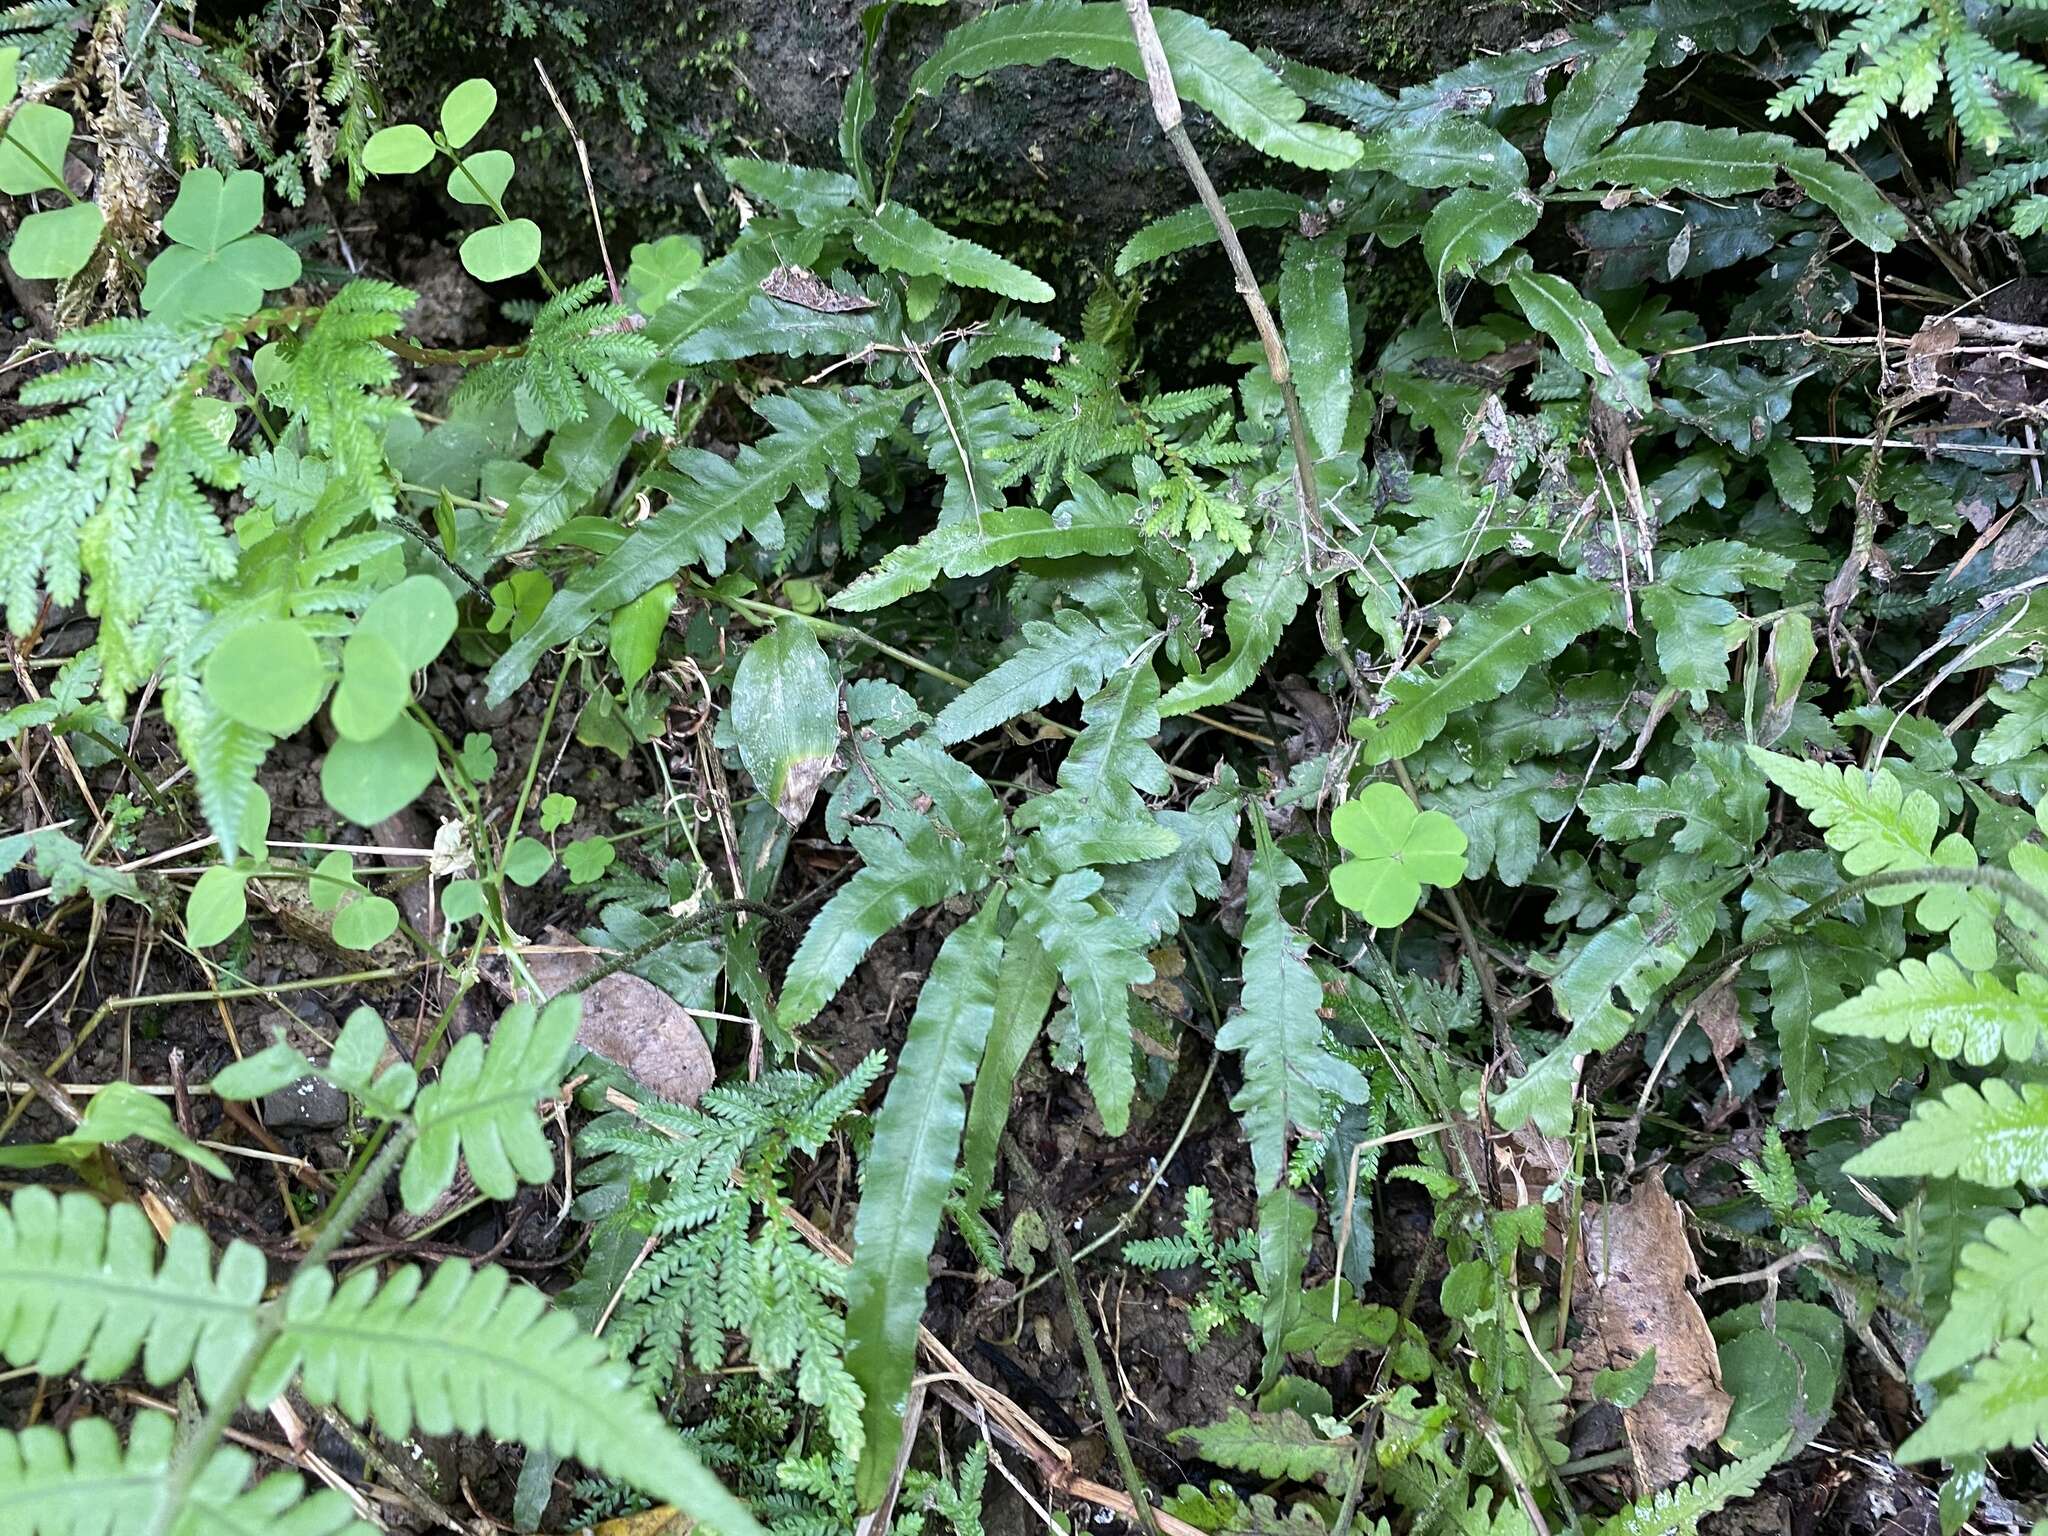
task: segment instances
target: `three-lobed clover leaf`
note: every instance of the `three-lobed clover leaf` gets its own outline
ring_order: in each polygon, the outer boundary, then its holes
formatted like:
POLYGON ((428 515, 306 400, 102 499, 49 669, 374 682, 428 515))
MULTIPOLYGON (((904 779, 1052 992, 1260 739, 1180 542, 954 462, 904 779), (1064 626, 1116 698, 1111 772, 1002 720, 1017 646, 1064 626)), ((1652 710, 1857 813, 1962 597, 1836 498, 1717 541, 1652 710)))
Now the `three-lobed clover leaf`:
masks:
POLYGON ((1335 811, 1330 822, 1334 839, 1354 856, 1330 872, 1330 890, 1337 901, 1376 927, 1392 927, 1408 919, 1419 905, 1424 884, 1449 888, 1465 875, 1467 838, 1455 821, 1441 812, 1419 810, 1397 784, 1377 780, 1335 811))
POLYGON ((163 219, 163 233, 174 243, 158 254, 149 265, 141 298, 142 307, 160 320, 239 320, 257 312, 267 291, 287 287, 300 278, 299 255, 278 238, 257 231, 263 215, 263 179, 257 171, 237 171, 228 175, 203 167, 184 173, 177 197, 163 219))

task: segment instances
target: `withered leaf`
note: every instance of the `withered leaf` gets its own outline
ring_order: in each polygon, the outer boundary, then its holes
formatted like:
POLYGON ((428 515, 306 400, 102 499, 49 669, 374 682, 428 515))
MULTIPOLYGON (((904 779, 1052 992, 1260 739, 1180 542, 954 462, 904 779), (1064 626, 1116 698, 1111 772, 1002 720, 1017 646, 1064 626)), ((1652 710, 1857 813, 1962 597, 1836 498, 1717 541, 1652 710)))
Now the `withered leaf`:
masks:
POLYGON ((1687 1449, 1711 1445, 1725 1429, 1732 1400, 1722 1387, 1717 1345, 1687 1280, 1698 1276, 1678 1205, 1654 1175, 1637 1187, 1627 1204, 1589 1205, 1582 1214, 1582 1240, 1575 1308, 1585 1327, 1573 1364, 1578 1396, 1590 1397, 1592 1375, 1601 1369, 1624 1370, 1654 1346, 1657 1355, 1654 1379, 1642 1398, 1621 1417, 1644 1489, 1666 1487, 1692 1476, 1687 1449))

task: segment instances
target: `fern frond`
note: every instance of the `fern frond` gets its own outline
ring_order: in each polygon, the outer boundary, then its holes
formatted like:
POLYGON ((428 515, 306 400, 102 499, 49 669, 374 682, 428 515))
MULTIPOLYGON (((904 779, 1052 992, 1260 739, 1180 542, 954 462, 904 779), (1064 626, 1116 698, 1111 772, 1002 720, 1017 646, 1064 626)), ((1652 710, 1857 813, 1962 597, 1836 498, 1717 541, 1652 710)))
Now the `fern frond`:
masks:
POLYGON ((1926 961, 1908 958, 1895 970, 1884 972, 1863 992, 1814 1019, 1814 1027, 1835 1034, 1910 1043, 1941 1058, 1982 1066, 2004 1057, 2016 1062, 2032 1061, 2048 1028, 2048 983, 2030 973, 2017 976, 2014 990, 1990 974, 1966 972, 1947 956, 1938 953, 1926 961))
POLYGON ((1261 817, 1253 814, 1256 841, 1247 884, 1242 995, 1237 1009, 1215 1035, 1218 1048, 1242 1053, 1243 1085, 1230 1106, 1242 1115, 1260 1191, 1276 1187, 1286 1166, 1290 1133, 1326 1125, 1331 1102, 1363 1104, 1368 1092, 1360 1072, 1327 1049, 1321 1011, 1324 989, 1306 959, 1306 940, 1288 925, 1280 909, 1280 891, 1304 879, 1298 867, 1275 847, 1261 817))
POLYGON ((1993 1187, 2048 1182, 2048 1084, 2024 1083, 2017 1088, 1999 1079, 1989 1079, 1980 1087, 1957 1082, 1937 1098, 1922 1094, 1909 1121, 1848 1161, 1844 1166, 1858 1175, 1954 1177, 1993 1187))
POLYGON ((2048 1207, 2036 1205, 2013 1215, 1996 1215, 1984 1228, 1980 1240, 1964 1246, 1958 1258, 1946 1312, 1912 1369, 1917 1380, 1932 1381, 1991 1351, 2000 1341, 2022 1337, 2048 1314, 2048 1207))
POLYGON ((138 1207, 125 1204, 107 1207, 85 1194, 54 1195, 38 1185, 22 1188, 0 1214, 0 1358, 53 1377, 75 1371, 89 1380, 113 1380, 141 1361, 145 1380, 160 1387, 194 1370, 203 1396, 216 1393, 255 1339, 267 1268, 261 1253, 246 1243, 231 1243, 216 1263, 204 1234, 195 1227, 177 1226, 164 1248, 138 1207))
POLYGON ((1440 734, 1453 713, 1493 699, 1513 689, 1532 666, 1556 657, 1582 633, 1611 622, 1618 611, 1615 593, 1603 583, 1581 575, 1551 574, 1519 586, 1488 605, 1470 611, 1436 652, 1433 672, 1404 672, 1389 680, 1381 692, 1387 706, 1376 717, 1353 721, 1352 734, 1364 740, 1363 761, 1374 765, 1411 754, 1440 734))
POLYGON ((1696 1536, 1702 1519, 1755 1492, 1785 1449, 1783 1442, 1747 1458, 1639 1500, 1599 1525, 1596 1536, 1696 1536))
POLYGON ((650 483, 670 497, 669 505, 638 525, 603 559, 577 573, 553 598, 536 624, 514 642, 488 675, 490 698, 501 701, 530 676, 542 655, 687 566, 696 563, 714 576, 724 573, 727 544, 745 528, 766 548, 780 547, 784 537, 777 507, 794 490, 821 508, 833 482, 858 479, 860 457, 901 420, 908 392, 850 388, 793 390, 757 399, 753 409, 775 429, 771 435, 746 447, 730 462, 702 448, 679 448, 669 459, 674 473, 650 476, 650 483))
POLYGON ((621 305, 596 301, 603 279, 594 276, 553 296, 535 313, 527 343, 515 351, 492 360, 468 374, 457 391, 457 399, 513 400, 523 429, 535 436, 587 418, 586 391, 601 399, 641 430, 658 436, 670 425, 658 402, 647 395, 638 378, 660 355, 656 344, 633 325, 631 313, 621 305))
POLYGON ((655 1408, 626 1389, 625 1373, 570 1312, 550 1310, 543 1292, 512 1279, 503 1269, 450 1260, 425 1279, 415 1266, 401 1267, 385 1279, 365 1268, 337 1287, 324 1267, 300 1274, 284 1299, 286 1326, 258 1369, 251 1400, 266 1401, 297 1376, 300 1392, 315 1406, 333 1405, 355 1422, 375 1421, 386 1436, 487 1432, 572 1458, 688 1511, 732 1536, 757 1530, 745 1508, 692 1457, 655 1408))
MULTIPOLYGON (((124 1536, 147 1528, 160 1513, 174 1441, 175 1422, 164 1414, 144 1413, 135 1420, 124 1449, 111 1425, 94 1417, 76 1420, 65 1436, 48 1426, 35 1426, 15 1434, 0 1432, 0 1497, 9 1516, 11 1536, 124 1536)), ((217 1451, 200 1473, 182 1509, 169 1526, 170 1536, 217 1536, 223 1532, 265 1531, 277 1536, 370 1536, 374 1528, 356 1519, 352 1505, 341 1493, 324 1489, 310 1497, 300 1476, 282 1471, 249 1488, 253 1458, 239 1449, 217 1451)))

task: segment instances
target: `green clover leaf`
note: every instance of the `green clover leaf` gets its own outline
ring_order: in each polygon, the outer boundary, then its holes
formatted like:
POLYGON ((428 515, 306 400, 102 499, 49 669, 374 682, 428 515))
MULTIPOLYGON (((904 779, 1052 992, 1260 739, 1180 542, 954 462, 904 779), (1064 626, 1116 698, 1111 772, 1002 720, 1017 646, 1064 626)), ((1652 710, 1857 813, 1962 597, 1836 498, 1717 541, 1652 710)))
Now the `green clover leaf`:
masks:
POLYGON ((288 287, 299 279, 300 257, 280 239, 256 231, 264 213, 261 173, 241 170, 225 177, 213 169, 201 168, 184 173, 177 198, 163 220, 163 233, 173 242, 149 264, 141 300, 143 308, 160 320, 241 319, 259 310, 267 290, 288 287))
POLYGON ((1331 831, 1337 842, 1355 856, 1331 871, 1330 888, 1338 903, 1361 914, 1374 927, 1393 927, 1410 917, 1420 902, 1423 884, 1449 888, 1465 874, 1467 838, 1454 821, 1442 812, 1418 810, 1398 785, 1378 780, 1332 814, 1331 831))
POLYGON ((100 207, 89 201, 33 213, 23 218, 8 256, 20 277, 56 280, 70 277, 82 269, 91 256, 105 227, 100 207))
POLYGON ((27 102, 18 108, 0 138, 0 191, 14 197, 40 191, 64 191, 63 167, 75 123, 70 113, 42 102, 27 102))

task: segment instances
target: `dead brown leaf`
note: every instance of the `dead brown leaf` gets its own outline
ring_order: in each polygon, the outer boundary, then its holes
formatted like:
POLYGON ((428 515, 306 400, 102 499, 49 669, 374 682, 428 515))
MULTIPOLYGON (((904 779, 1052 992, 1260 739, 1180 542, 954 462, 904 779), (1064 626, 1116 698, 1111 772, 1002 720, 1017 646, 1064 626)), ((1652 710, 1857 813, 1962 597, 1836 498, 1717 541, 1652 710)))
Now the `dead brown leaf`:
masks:
POLYGON ((1643 1487, 1660 1489, 1692 1476, 1686 1450, 1711 1444, 1724 1431, 1732 1401, 1721 1385, 1716 1344, 1687 1280, 1698 1276, 1679 1207, 1654 1175, 1637 1187, 1627 1204, 1588 1204, 1582 1215, 1581 1263, 1574 1312, 1583 1320, 1584 1334, 1573 1365, 1580 1397, 1590 1396, 1591 1377, 1600 1369, 1625 1369, 1653 1347, 1658 1351, 1653 1382, 1640 1401, 1621 1415, 1643 1487))
MULTIPOLYGON (((637 975, 620 970, 593 983, 583 994, 583 1016, 577 1032, 577 1043, 618 1065, 662 1099, 693 1106, 716 1079, 712 1055, 697 1022, 667 994, 637 975)), ((606 961, 604 954, 549 951, 575 945, 575 937, 555 927, 543 934, 542 943, 550 948, 527 953, 523 958, 534 979, 549 997, 560 994, 606 961)))

